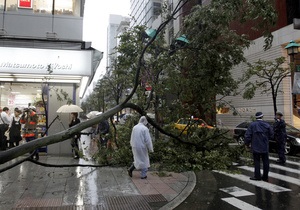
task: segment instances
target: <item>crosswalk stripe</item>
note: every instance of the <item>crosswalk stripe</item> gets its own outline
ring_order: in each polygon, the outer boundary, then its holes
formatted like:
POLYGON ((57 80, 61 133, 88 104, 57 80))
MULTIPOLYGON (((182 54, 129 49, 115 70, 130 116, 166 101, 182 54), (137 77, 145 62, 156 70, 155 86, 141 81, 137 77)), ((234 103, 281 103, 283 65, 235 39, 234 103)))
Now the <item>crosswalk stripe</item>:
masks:
POLYGON ((300 175, 300 170, 299 169, 295 169, 279 165, 275 164, 270 164, 270 167, 277 169, 284 170, 284 171, 294 173, 300 175))
MULTIPOLYGON (((286 163, 294 165, 300 166, 300 163, 294 161, 286 160, 286 163)), ((269 157, 270 160, 272 160, 276 161, 278 158, 273 157, 269 157)))
POLYGON ((233 187, 221 188, 220 190, 231 195, 235 197, 239 197, 246 196, 254 195, 254 194, 241 188, 234 186, 233 187))
MULTIPOLYGON (((293 165, 295 165, 300 166, 300 163, 294 161, 286 160, 286 163, 293 165)), ((244 160, 249 160, 247 161, 252 160, 253 160, 253 159, 242 157, 239 159, 244 160)), ((278 158, 273 157, 269 156, 269 159, 272 160, 276 161, 278 158)))
MULTIPOLYGON (((284 175, 279 174, 271 172, 269 172, 269 177, 275 178, 281 180, 294 184, 300 186, 300 179, 295 178, 284 175)), ((251 167, 247 166, 241 166, 237 168, 239 168, 247 171, 251 171, 255 170, 251 167)))
POLYGON ((227 198, 222 198, 222 200, 232 205, 233 206, 242 210, 261 210, 261 209, 254 206, 245 202, 234 197, 229 197, 227 198))
POLYGON ((262 181, 258 181, 250 180, 249 177, 241 174, 234 174, 228 173, 221 171, 214 170, 214 172, 218 173, 234 178, 245 182, 252 185, 268 190, 275 193, 279 192, 290 191, 292 190, 287 188, 286 188, 279 186, 278 186, 274 184, 262 181))

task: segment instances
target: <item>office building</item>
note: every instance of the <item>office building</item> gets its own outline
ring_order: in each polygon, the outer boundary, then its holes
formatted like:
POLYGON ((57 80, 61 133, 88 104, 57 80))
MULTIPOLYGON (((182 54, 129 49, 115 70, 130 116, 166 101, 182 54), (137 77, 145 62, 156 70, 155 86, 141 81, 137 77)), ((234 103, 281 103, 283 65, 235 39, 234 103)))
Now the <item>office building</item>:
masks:
POLYGON ((130 24, 130 26, 143 25, 145 25, 150 28, 153 22, 161 13, 163 0, 131 0, 130 3, 130 15, 132 18, 130 24))

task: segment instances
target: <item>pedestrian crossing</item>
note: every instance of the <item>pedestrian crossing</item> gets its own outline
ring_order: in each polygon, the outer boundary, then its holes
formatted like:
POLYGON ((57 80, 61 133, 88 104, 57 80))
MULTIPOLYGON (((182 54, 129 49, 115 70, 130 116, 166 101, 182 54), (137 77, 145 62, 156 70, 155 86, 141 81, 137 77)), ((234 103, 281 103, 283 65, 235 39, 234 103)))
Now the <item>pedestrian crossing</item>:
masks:
MULTIPOLYGON (((222 185, 227 185, 229 186, 224 186, 219 189, 221 197, 221 202, 225 202, 228 205, 232 206, 232 209, 255 210, 265 209, 268 202, 275 202, 270 199, 265 200, 260 203, 253 202, 253 200, 258 200, 263 198, 258 198, 256 192, 259 189, 264 191, 262 192, 269 192, 273 195, 277 197, 283 196, 290 195, 300 195, 300 160, 295 159, 291 160, 287 160, 285 165, 280 165, 272 162, 278 159, 274 157, 270 157, 271 164, 270 162, 269 182, 250 180, 249 178, 253 176, 254 170, 254 166, 240 165, 233 164, 239 172, 237 173, 233 173, 221 171, 214 171, 218 176, 221 180, 223 176, 225 180, 230 180, 226 182, 222 182, 222 185)), ((286 209, 299 209, 299 204, 298 207, 289 207, 286 209)), ((296 196, 295 201, 300 203, 296 196)))

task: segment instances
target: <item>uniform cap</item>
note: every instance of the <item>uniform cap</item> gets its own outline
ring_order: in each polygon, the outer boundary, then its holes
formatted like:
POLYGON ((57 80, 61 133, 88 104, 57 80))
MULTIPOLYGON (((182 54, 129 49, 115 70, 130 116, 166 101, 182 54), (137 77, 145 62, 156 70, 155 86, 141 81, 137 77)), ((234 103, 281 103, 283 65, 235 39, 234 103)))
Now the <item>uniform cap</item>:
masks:
POLYGON ((255 115, 256 119, 261 118, 264 116, 262 112, 257 112, 255 115))
POLYGON ((277 111, 276 114, 276 115, 283 116, 283 113, 281 111, 277 111))

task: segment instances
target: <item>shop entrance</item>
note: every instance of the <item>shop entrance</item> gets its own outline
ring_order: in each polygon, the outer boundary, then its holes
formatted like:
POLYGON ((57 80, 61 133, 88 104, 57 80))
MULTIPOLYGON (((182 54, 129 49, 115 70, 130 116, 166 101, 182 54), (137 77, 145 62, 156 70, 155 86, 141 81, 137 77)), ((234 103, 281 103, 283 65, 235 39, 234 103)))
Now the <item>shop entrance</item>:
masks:
MULTIPOLYGON (((44 103, 42 97, 42 87, 40 83, 28 83, 6 82, 0 82, 0 108, 8 107, 10 111, 10 116, 14 113, 13 109, 18 108, 22 110, 31 106, 36 106, 36 113, 38 116, 37 132, 39 138, 46 134, 46 115, 47 115, 46 111, 45 106, 47 106, 47 96, 44 95, 44 103)), ((47 147, 43 148, 39 148, 41 152, 47 152, 47 147)))

